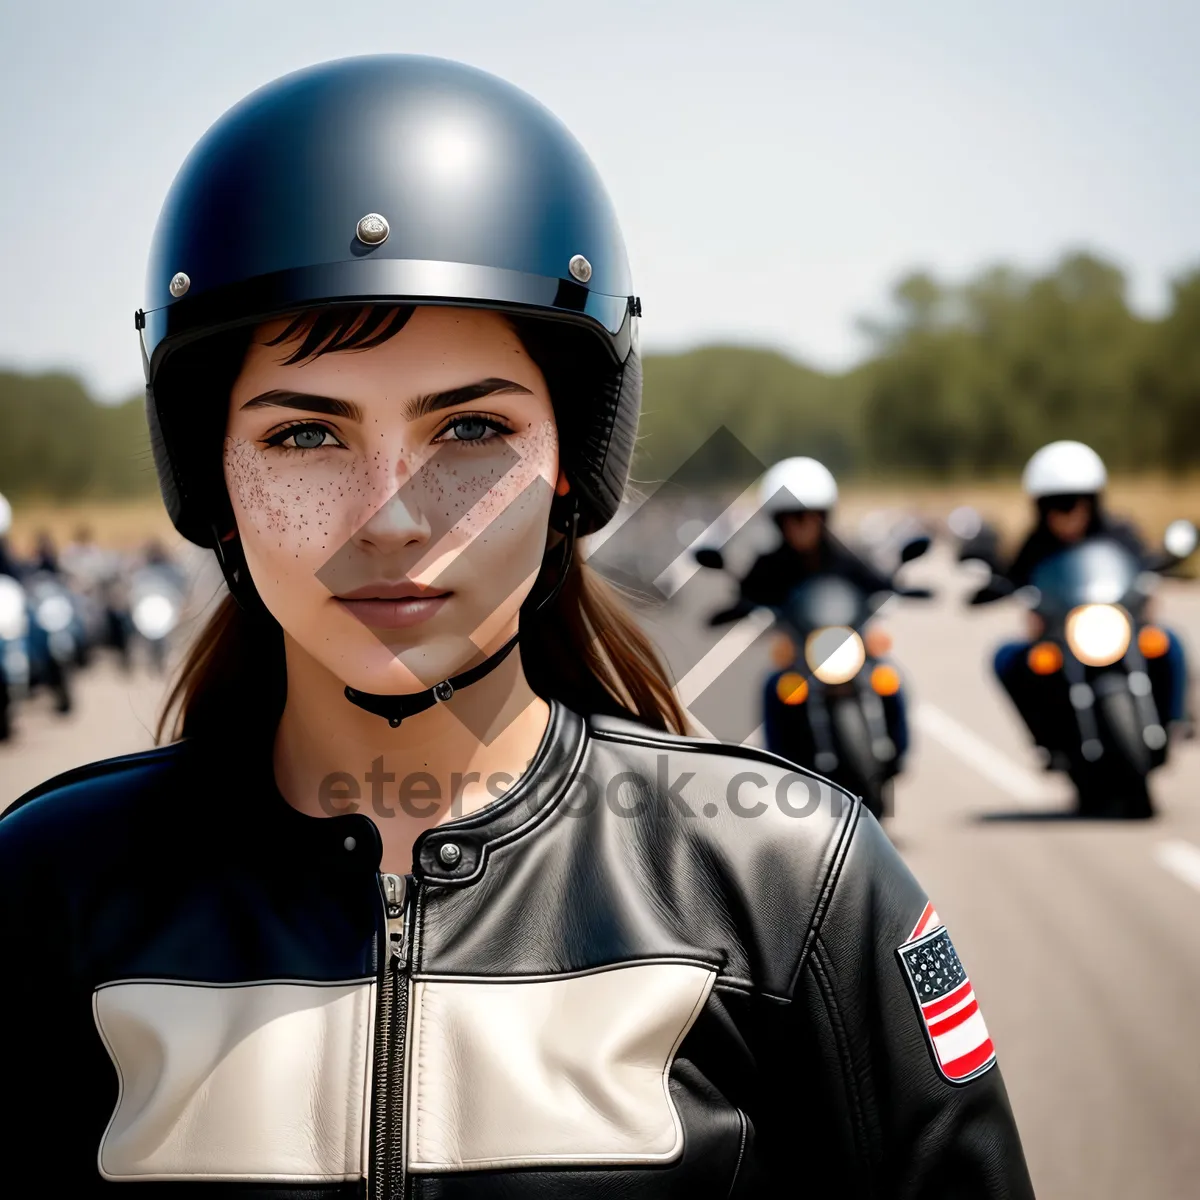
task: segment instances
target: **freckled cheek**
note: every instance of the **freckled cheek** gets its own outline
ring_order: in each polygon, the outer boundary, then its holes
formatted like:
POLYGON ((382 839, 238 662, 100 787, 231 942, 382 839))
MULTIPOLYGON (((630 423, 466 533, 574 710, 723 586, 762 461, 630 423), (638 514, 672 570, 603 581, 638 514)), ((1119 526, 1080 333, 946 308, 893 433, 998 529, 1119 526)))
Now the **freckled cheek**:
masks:
POLYGON ((533 427, 526 436, 513 440, 514 449, 522 456, 522 465, 527 465, 530 472, 530 478, 534 474, 541 474, 551 482, 556 482, 559 466, 559 447, 556 424, 552 421, 546 420, 533 427))
POLYGON ((430 475, 427 497, 431 513, 443 510, 454 526, 456 537, 466 541, 474 538, 494 524, 500 527, 517 527, 540 522, 544 525, 558 470, 557 443, 551 423, 548 432, 541 431, 521 439, 510 439, 508 444, 520 457, 515 463, 509 453, 486 461, 472 462, 468 457, 430 475))
POLYGON ((228 439, 225 456, 225 480, 242 538, 261 542, 263 551, 286 550, 294 557, 306 551, 325 552, 343 542, 352 529, 354 514, 361 510, 368 488, 360 462, 273 463, 254 444, 228 439))

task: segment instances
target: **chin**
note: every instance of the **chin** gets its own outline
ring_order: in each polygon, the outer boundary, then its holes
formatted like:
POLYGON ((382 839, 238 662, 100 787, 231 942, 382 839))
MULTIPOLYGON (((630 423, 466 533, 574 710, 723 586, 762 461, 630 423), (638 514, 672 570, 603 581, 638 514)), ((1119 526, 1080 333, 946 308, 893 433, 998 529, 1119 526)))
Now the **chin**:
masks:
POLYGON ((480 651, 463 638, 440 638, 421 645, 394 649, 376 640, 367 648, 360 647, 339 657, 337 662, 328 664, 344 683, 360 691, 380 695, 397 695, 421 692, 467 669, 480 660, 480 651))

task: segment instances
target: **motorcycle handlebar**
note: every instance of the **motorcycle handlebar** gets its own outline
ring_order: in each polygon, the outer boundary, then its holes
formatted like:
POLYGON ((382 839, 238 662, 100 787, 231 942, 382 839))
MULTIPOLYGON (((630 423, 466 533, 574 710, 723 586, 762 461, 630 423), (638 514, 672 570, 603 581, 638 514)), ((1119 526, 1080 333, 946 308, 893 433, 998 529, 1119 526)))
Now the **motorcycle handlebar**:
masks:
POLYGON ((969 599, 968 604, 972 606, 987 604, 1012 596, 1016 590, 1008 580, 1001 576, 993 576, 991 580, 978 589, 969 599))

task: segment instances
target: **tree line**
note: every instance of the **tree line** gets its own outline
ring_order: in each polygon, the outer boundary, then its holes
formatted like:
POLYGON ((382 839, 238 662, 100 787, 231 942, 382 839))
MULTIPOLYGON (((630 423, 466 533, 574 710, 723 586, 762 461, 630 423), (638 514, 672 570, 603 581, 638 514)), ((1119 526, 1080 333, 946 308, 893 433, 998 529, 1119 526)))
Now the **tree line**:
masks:
POLYGON ((153 494, 157 485, 142 397, 134 397, 121 404, 107 405, 94 402, 78 379, 62 372, 34 375, 0 371, 0 421, 6 434, 0 438, 0 490, 9 500, 41 499, 71 501, 98 498, 122 498, 153 494))
MULTIPOLYGON (((1168 312, 1159 319, 1142 318, 1129 308, 1126 278, 1114 264, 1094 254, 1073 253, 1040 274, 997 265, 956 283, 915 271, 896 283, 884 314, 860 322, 872 349, 861 364, 843 373, 823 373, 774 351, 716 344, 680 354, 647 354, 643 413, 635 475, 645 481, 673 476, 681 483, 742 486, 744 465, 714 433, 723 426, 763 463, 794 453, 818 456, 843 478, 936 479, 1011 477, 1041 443, 1065 436, 1092 443, 1115 472, 1186 472, 1200 466, 1200 268, 1174 280, 1168 312)), ((8 435, 0 441, 0 490, 13 499, 33 497, 67 500, 152 494, 156 486, 142 397, 109 407, 94 403, 78 380, 66 374, 25 375, 0 371, 0 412, 8 435)))
MULTIPOLYGON (((884 315, 860 321, 872 349, 862 364, 842 374, 822 374, 772 352, 712 346, 683 355, 648 358, 646 365, 646 413, 641 426, 643 459, 658 477, 705 441, 711 429, 724 423, 759 460, 767 462, 792 454, 812 454, 846 478, 937 480, 1011 478, 1040 445, 1062 437, 1091 443, 1116 473, 1189 472, 1200 465, 1200 268, 1174 280, 1168 310, 1160 319, 1141 318, 1128 306, 1126 277, 1115 265, 1093 254, 1066 254, 1049 272, 1029 273, 1003 266, 987 268, 962 281, 950 282, 916 271, 897 282, 884 315)), ((721 461, 706 461, 702 447, 687 465, 699 475, 721 474, 721 461)))

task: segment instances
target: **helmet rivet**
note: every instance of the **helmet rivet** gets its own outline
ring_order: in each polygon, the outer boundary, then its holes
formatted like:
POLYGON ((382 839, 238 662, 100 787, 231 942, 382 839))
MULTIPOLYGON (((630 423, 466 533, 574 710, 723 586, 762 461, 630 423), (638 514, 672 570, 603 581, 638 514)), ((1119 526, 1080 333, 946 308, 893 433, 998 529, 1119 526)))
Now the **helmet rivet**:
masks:
POLYGON ((438 857, 443 864, 449 867, 453 867, 460 861, 462 854, 460 847, 456 844, 452 842, 447 842, 440 847, 438 857))
POLYGON ((570 274, 581 283, 586 283, 592 276, 592 267, 587 258, 580 254, 576 254, 570 260, 568 266, 570 274))
POLYGON ((359 220, 356 229, 356 234, 359 240, 365 244, 373 246, 381 244, 387 239, 390 229, 388 222, 383 216, 377 213, 368 213, 359 220))
POLYGON ((181 297, 189 290, 191 282, 189 276, 183 272, 178 272, 171 279, 169 285, 169 290, 172 295, 177 298, 181 297))

